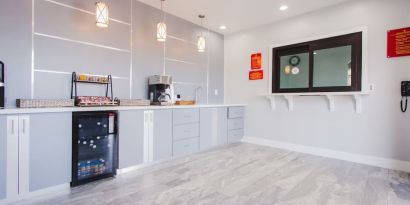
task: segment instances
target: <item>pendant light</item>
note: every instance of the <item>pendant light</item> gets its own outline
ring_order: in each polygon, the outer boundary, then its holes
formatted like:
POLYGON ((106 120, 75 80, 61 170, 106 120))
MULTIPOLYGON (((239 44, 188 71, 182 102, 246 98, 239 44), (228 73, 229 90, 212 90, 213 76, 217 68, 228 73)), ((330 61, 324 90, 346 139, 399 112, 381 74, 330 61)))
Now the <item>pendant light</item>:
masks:
MULTIPOLYGON (((206 40, 204 36, 202 31, 201 30, 200 37, 199 35, 197 44, 198 50, 198 52, 205 52, 206 46, 206 40)), ((201 27, 203 27, 203 20, 205 17, 205 15, 199 15, 199 17, 201 20, 201 27)))
POLYGON ((162 19, 162 22, 159 22, 157 25, 157 41, 161 42, 165 42, 167 37, 167 27, 164 21, 165 17, 165 12, 163 10, 163 2, 165 2, 165 0, 160 0, 161 2, 162 19))
POLYGON ((108 9, 109 9, 106 3, 102 2, 97 2, 96 4, 95 2, 96 12, 96 25, 99 27, 103 28, 107 28, 109 23, 109 13, 108 9))

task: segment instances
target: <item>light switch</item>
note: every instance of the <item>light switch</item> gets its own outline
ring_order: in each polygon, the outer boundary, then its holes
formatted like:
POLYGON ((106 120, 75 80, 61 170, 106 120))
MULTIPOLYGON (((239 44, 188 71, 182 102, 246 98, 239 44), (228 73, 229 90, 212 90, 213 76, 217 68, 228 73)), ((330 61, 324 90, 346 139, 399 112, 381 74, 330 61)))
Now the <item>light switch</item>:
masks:
POLYGON ((375 84, 371 83, 370 85, 369 83, 369 91, 374 91, 375 89, 375 84))
POLYGON ((218 96, 219 92, 218 89, 215 89, 214 92, 215 96, 218 96))

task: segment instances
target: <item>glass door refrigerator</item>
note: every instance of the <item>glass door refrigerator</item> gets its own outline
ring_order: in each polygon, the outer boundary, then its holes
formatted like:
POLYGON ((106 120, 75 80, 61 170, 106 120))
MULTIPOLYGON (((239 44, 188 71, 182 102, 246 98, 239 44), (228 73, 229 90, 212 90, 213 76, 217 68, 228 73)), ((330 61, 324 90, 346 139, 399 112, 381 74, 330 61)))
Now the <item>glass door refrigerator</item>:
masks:
POLYGON ((115 112, 110 111, 106 112, 77 112, 73 113, 73 122, 72 165, 72 179, 71 186, 76 186, 101 179, 115 176, 118 165, 118 152, 117 113, 115 112))

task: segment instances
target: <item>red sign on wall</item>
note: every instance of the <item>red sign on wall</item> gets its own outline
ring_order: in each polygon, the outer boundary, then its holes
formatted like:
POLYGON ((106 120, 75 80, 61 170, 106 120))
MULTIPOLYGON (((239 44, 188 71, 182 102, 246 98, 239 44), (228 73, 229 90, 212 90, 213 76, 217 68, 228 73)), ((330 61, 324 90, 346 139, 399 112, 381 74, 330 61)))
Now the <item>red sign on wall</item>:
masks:
POLYGON ((263 68, 262 67, 262 54, 260 53, 255 53, 257 54, 252 54, 251 57, 251 70, 255 70, 263 68))
POLYGON ((405 56, 410 56, 410 27, 406 28, 405 28, 394 30, 392 30, 388 31, 387 44, 387 56, 388 58, 405 56))
POLYGON ((263 79, 264 75, 263 74, 263 70, 259 70, 255 71, 249 71, 249 80, 259 80, 263 79))

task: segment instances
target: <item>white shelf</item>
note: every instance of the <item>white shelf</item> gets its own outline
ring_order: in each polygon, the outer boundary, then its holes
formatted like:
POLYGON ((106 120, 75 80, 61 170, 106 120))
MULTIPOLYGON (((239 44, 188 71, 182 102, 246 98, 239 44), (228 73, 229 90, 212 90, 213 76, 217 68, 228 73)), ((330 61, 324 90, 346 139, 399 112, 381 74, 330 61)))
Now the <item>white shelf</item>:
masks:
POLYGON ((265 95, 265 96, 270 102, 271 109, 276 109, 276 98, 278 97, 282 97, 286 99, 289 111, 293 111, 294 110, 295 102, 295 98, 301 96, 311 96, 326 97, 324 98, 328 101, 329 111, 331 112, 335 112, 335 97, 338 96, 351 96, 355 102, 355 107, 356 113, 361 113, 362 111, 362 97, 370 94, 366 92, 319 92, 315 93, 313 92, 311 93, 274 93, 265 95))

